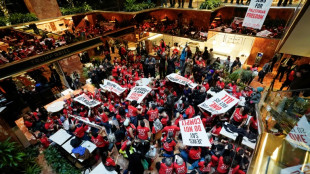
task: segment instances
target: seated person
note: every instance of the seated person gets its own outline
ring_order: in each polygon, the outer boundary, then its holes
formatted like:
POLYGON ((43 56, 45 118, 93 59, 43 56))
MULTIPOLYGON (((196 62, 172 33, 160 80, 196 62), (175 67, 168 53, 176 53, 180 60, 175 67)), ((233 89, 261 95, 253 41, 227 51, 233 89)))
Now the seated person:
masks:
POLYGON ((82 141, 80 139, 76 138, 75 138, 71 140, 70 145, 73 147, 72 152, 78 160, 79 159, 85 160, 89 158, 90 158, 91 155, 88 149, 84 147, 81 146, 82 141))
POLYGON ((173 138, 173 132, 169 132, 167 137, 164 137, 162 140, 163 146, 162 151, 163 149, 165 153, 162 155, 165 157, 173 157, 174 155, 174 149, 177 144, 177 143, 173 138))
POLYGON ((160 162, 156 163, 156 167, 158 171, 159 174, 172 174, 173 172, 173 167, 172 160, 169 158, 164 158, 160 164, 160 162))
POLYGON ((248 116, 247 114, 249 109, 247 108, 242 107, 240 108, 236 108, 236 109, 232 117, 233 117, 230 121, 230 123, 235 124, 233 125, 238 126, 238 128, 241 128, 246 122, 248 116))
POLYGON ((175 174, 185 174, 187 173, 187 169, 186 164, 183 159, 179 156, 177 156, 173 165, 174 166, 174 170, 175 174))

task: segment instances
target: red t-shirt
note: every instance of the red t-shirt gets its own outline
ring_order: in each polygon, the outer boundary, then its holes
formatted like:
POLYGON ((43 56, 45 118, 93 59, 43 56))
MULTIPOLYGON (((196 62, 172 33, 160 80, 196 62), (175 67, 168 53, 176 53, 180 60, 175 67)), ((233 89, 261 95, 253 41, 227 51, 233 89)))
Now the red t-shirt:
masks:
POLYGON ((101 136, 99 134, 96 138, 93 136, 91 137, 91 141, 98 147, 104 147, 110 144, 108 143, 110 142, 103 140, 105 139, 101 136))
POLYGON ((107 166, 116 166, 115 162, 111 157, 107 157, 105 164, 107 166))
POLYGON ((158 92, 160 96, 162 96, 166 93, 164 93, 165 87, 158 87, 158 92))
POLYGON ((87 124, 86 126, 82 127, 84 126, 82 126, 78 128, 76 128, 76 130, 74 131, 74 135, 75 133, 76 137, 81 138, 84 136, 85 132, 88 128, 87 124))
POLYGON ((166 140, 166 138, 165 136, 162 140, 163 144, 164 151, 165 150, 169 152, 173 151, 175 146, 176 146, 176 143, 173 139, 169 144, 166 140))
POLYGON ((44 138, 40 138, 40 141, 44 148, 45 148, 49 147, 50 143, 47 138, 48 137, 42 137, 44 138))
POLYGON ((240 108, 237 108, 235 112, 233 117, 234 121, 238 122, 242 122, 244 118, 245 120, 247 118, 247 114, 246 114, 242 116, 240 113, 240 108))
POLYGON ((193 160, 197 160, 201 158, 201 149, 199 146, 198 149, 191 148, 189 151, 189 158, 193 160))
POLYGON ((165 166, 167 165, 165 163, 161 163, 160 165, 159 174, 172 174, 173 172, 173 165, 169 166, 165 166))
POLYGON ((138 137, 138 138, 142 140, 147 140, 148 138, 148 132, 151 130, 147 127, 143 127, 139 126, 137 127, 138 137))
POLYGON ((204 161, 201 161, 198 163, 199 169, 201 172, 210 172, 211 168, 211 164, 213 163, 209 162, 205 167, 204 161))
POLYGON ((103 113, 100 115, 102 122, 107 123, 109 120, 108 116, 104 113, 103 113))
POLYGON ((189 117, 187 118, 192 118, 194 116, 195 112, 194 108, 190 105, 185 111, 185 114, 189 117))
POLYGON ((163 130, 163 134, 164 132, 166 137, 167 136, 169 132, 173 132, 173 137, 175 137, 177 131, 180 131, 180 128, 174 125, 170 126, 165 126, 163 130))
POLYGON ((255 119, 253 118, 255 117, 251 117, 250 121, 251 120, 250 126, 255 129, 257 130, 258 128, 257 120, 255 119))
POLYGON ((128 112, 129 116, 137 116, 137 108, 131 105, 129 105, 128 108, 128 112))
POLYGON ((24 121, 24 124, 27 126, 25 127, 30 127, 34 124, 32 122, 28 121, 24 121))
POLYGON ((155 120, 157 117, 158 119, 158 110, 156 107, 155 110, 152 109, 147 112, 148 118, 149 116, 149 121, 151 121, 151 122, 155 120))
POLYGON ((215 125, 213 128, 214 128, 212 131, 213 134, 218 135, 219 135, 222 128, 223 127, 218 127, 217 129, 215 125))
POLYGON ((234 168, 230 168, 229 173, 227 174, 238 174, 238 173, 240 166, 238 165, 234 168))
POLYGON ((229 165, 224 164, 222 155, 219 159, 218 168, 217 166, 217 171, 220 173, 227 173, 229 168, 229 165))
POLYGON ((174 172, 177 174, 186 174, 187 172, 186 164, 184 161, 182 165, 179 165, 175 162, 173 166, 174 166, 174 172))

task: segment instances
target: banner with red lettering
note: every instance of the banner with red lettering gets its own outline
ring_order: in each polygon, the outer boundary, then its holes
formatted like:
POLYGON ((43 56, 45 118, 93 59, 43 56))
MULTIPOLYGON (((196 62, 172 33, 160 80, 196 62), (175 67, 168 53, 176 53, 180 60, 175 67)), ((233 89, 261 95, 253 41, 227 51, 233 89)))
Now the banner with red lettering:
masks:
POLYGON ((96 100, 91 99, 85 94, 83 94, 79 96, 75 98, 74 97, 74 101, 76 101, 88 107, 94 107, 100 104, 100 102, 96 100))
POLYGON ((280 174, 309 174, 310 172, 310 163, 306 164, 298 165, 282 169, 281 170, 280 174))
POLYGON ((307 116, 303 116, 294 127, 286 137, 286 140, 292 145, 301 149, 309 151, 310 149, 310 132, 309 134, 310 126, 308 121, 306 117, 307 116))
POLYGON ((253 0, 251 1, 244 19, 242 26, 249 27, 257 29, 261 29, 262 26, 268 13, 270 7, 272 3, 272 0, 253 0))
POLYGON ((196 118, 185 119, 187 120, 182 120, 179 122, 182 138, 182 140, 184 145, 192 146, 211 147, 211 145, 204 127, 203 125, 200 117, 194 117, 196 118))
POLYGON ((171 81, 182 85, 186 85, 186 83, 189 87, 190 88, 194 89, 197 85, 198 84, 194 83, 190 80, 182 76, 175 73, 172 73, 167 76, 166 77, 171 81))
POLYGON ((121 86, 114 82, 109 80, 104 79, 104 84, 102 85, 101 83, 100 86, 101 88, 108 91, 113 92, 118 95, 119 95, 125 91, 126 89, 127 88, 122 88, 121 86))
POLYGON ((212 113, 213 114, 219 114, 227 112, 229 109, 236 105, 239 101, 238 99, 232 96, 225 91, 223 90, 220 92, 215 94, 214 96, 200 104, 198 106, 203 109, 212 113))
POLYGON ((129 94, 126 99, 127 100, 131 101, 135 100, 139 103, 141 103, 141 102, 145 97, 152 89, 146 86, 134 86, 136 87, 132 88, 129 94))

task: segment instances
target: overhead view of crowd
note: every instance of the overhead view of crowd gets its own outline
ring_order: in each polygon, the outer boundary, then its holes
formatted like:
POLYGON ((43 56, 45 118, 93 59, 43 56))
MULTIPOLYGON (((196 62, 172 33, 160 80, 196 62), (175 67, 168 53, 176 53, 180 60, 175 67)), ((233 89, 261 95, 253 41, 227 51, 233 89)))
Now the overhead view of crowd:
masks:
MULTIPOLYGON (((48 138, 62 129, 66 130, 69 134, 75 137, 71 140, 72 152, 77 159, 82 159, 85 166, 94 165, 94 161, 101 160, 107 170, 122 173, 138 174, 147 171, 163 174, 172 173, 182 174, 187 173, 246 173, 253 151, 254 146, 244 143, 245 139, 251 144, 255 144, 258 133, 258 126, 255 105, 260 102, 262 87, 255 88, 248 86, 248 82, 229 81, 227 76, 241 67, 241 63, 238 57, 234 62, 230 63, 230 57, 224 62, 214 58, 212 51, 205 48, 204 52, 198 50, 193 55, 189 47, 185 45, 183 50, 173 50, 172 55, 162 39, 159 51, 160 61, 158 65, 155 58, 148 55, 143 47, 136 51, 132 60, 127 56, 128 51, 123 44, 118 51, 108 47, 106 52, 119 52, 119 58, 115 60, 105 57, 102 62, 92 61, 93 68, 89 68, 89 77, 96 88, 92 91, 84 89, 65 100, 62 111, 51 113, 42 107, 27 113, 23 116, 25 125, 37 138, 45 149, 50 145, 58 146, 48 138), (181 121, 193 118, 199 118, 208 137, 204 137, 210 142, 210 146, 185 145, 180 128, 181 121), (240 101, 223 113, 215 113, 198 105, 209 99, 223 90, 240 101), (145 85, 152 90, 141 100, 130 100, 126 98, 135 87, 145 85), (99 87, 103 80, 108 80, 117 84, 126 90, 120 94, 105 90, 99 87), (177 74, 188 80, 187 84, 179 84, 169 80, 168 75, 177 74), (75 99, 83 94, 91 101, 97 101, 98 105, 90 107, 75 99), (89 140, 96 145, 96 150, 92 152, 86 148, 81 146, 81 142, 89 140), (142 83, 147 78, 147 84, 142 83), (192 82, 198 86, 191 86, 192 82)), ((79 89, 81 85, 74 89, 79 89)))
POLYGON ((20 31, 11 29, 6 29, 0 30, 0 41, 6 44, 0 47, 1 52, 0 55, 0 65, 19 60, 27 58, 32 56, 41 54, 48 51, 56 49, 59 47, 73 43, 83 40, 90 39, 101 35, 105 32, 110 31, 105 29, 101 26, 99 24, 95 26, 90 24, 86 19, 85 27, 74 28, 76 27, 72 26, 69 30, 64 30, 63 34, 59 34, 50 33, 46 31, 42 31, 41 35, 30 34, 24 33, 20 31))

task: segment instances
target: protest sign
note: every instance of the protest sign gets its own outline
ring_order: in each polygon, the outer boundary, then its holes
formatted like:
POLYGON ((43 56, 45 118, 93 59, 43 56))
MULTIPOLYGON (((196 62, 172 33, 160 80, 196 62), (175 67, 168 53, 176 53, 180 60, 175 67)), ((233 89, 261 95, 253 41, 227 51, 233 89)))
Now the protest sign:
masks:
POLYGON ((141 102, 144 98, 152 89, 146 86, 137 86, 132 89, 131 90, 129 94, 126 99, 127 100, 131 101, 135 100, 139 103, 141 103, 141 102))
POLYGON ((69 115, 71 117, 83 122, 88 125, 95 128, 99 129, 103 129, 103 127, 94 123, 90 122, 88 118, 79 116, 69 115))
POLYGON ((190 88, 194 89, 197 85, 198 84, 194 83, 190 80, 180 75, 173 73, 172 73, 167 76, 166 77, 171 81, 182 85, 186 85, 187 84, 190 88))
POLYGON ((242 26, 249 27, 257 29, 261 29, 262 26, 268 13, 270 7, 272 3, 272 0, 253 0, 251 1, 244 19, 243 22, 242 26))
POLYGON ((310 172, 310 164, 308 163, 309 164, 299 165, 298 165, 282 169, 281 170, 280 174, 309 174, 310 172))
POLYGON ((215 94, 214 96, 200 104, 198 106, 203 109, 212 113, 213 114, 219 114, 227 112, 227 111, 239 102, 240 101, 236 98, 228 94, 226 91, 222 90, 221 92, 215 94))
POLYGON ((309 151, 310 149, 310 126, 306 117, 307 116, 303 116, 294 127, 286 137, 286 140, 292 145, 301 149, 309 151))
POLYGON ((196 117, 191 119, 181 120, 180 123, 179 122, 182 138, 183 144, 185 145, 192 146, 211 147, 211 145, 204 127, 203 125, 200 117, 196 117))
POLYGON ((116 83, 112 81, 108 80, 105 79, 104 82, 103 86, 101 83, 100 86, 101 88, 108 91, 113 92, 118 95, 119 95, 125 91, 126 89, 127 88, 122 88, 121 86, 116 83))
POLYGON ((88 107, 94 107, 100 104, 100 102, 96 100, 91 99, 85 94, 83 94, 79 96, 75 98, 74 97, 74 101, 76 101, 88 107))

